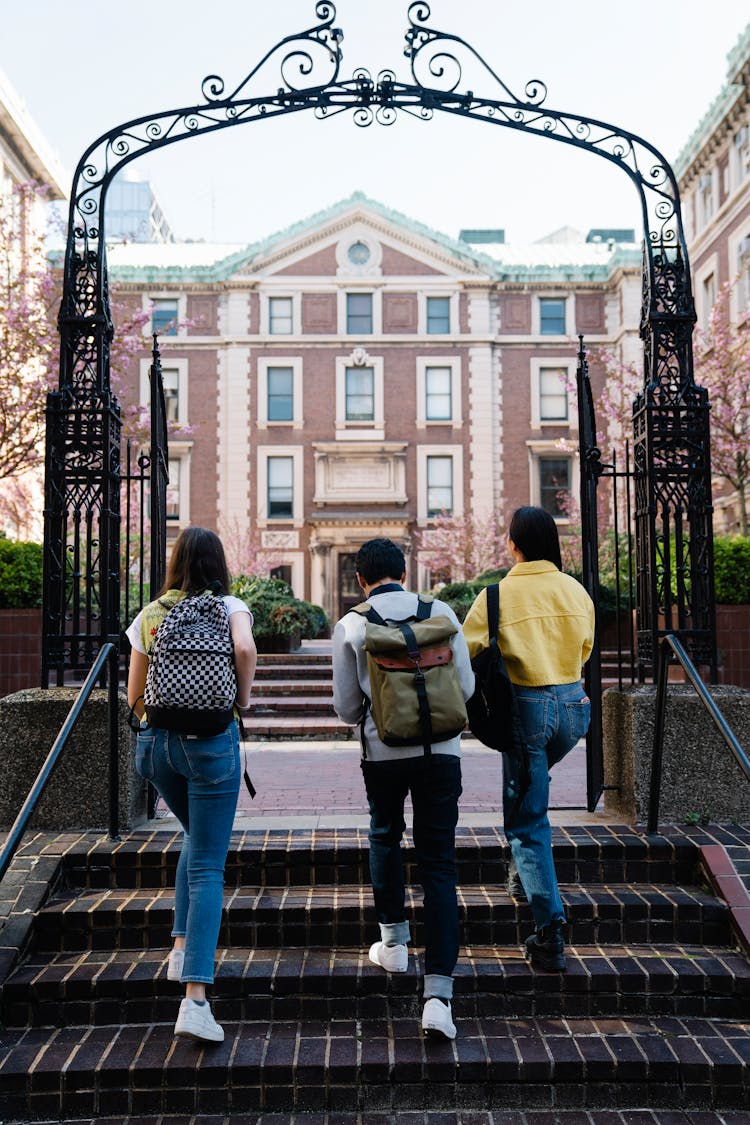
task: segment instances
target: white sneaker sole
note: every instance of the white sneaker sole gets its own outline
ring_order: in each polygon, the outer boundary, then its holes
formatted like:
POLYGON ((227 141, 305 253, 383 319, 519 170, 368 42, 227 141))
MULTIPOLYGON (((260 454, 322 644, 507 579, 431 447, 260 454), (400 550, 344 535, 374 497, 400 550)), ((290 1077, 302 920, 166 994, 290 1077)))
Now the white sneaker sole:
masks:
POLYGON ((384 965, 378 958, 378 952, 383 946, 383 942, 375 942, 370 948, 368 955, 370 961, 377 966, 387 972, 394 973, 406 973, 408 969, 408 952, 403 965, 395 966, 384 965))
POLYGON ((190 1021, 185 1021, 179 1026, 175 1026, 174 1036, 180 1038, 188 1038, 203 1042, 212 1042, 219 1043, 223 1042, 225 1037, 223 1029, 219 1027, 217 1030, 206 1028, 205 1026, 196 1024, 191 1026, 190 1021))
POLYGON ((453 1025, 449 1028, 443 1026, 439 1026, 430 1022, 422 1025, 424 1034, 429 1038, 447 1041, 453 1041, 456 1037, 456 1029, 453 1025))

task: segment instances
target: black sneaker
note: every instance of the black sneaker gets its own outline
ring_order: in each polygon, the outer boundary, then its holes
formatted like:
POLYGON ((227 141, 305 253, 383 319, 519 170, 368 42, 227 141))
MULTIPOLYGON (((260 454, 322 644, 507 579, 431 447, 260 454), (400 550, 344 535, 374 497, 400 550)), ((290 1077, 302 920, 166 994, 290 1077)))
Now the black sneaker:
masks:
POLYGON ((566 972, 565 945, 563 934, 563 924, 561 920, 555 920, 534 933, 525 941, 526 955, 534 967, 550 972, 566 972))

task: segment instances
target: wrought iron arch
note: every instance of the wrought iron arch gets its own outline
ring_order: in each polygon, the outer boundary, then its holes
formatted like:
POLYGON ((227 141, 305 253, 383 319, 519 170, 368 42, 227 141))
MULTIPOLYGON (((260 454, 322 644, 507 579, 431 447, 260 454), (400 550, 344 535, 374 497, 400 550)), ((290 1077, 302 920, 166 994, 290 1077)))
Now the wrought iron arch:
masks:
MULTIPOLYGON (((640 137, 599 120, 548 108, 544 82, 529 81, 520 100, 473 47, 460 37, 429 27, 430 7, 422 0, 409 4, 405 55, 409 59, 411 82, 399 82, 391 69, 375 77, 360 67, 349 80, 340 80, 342 31, 336 27, 334 3, 317 0, 316 25, 281 39, 228 95, 222 78, 212 74, 203 80, 198 104, 134 119, 103 134, 84 153, 74 175, 59 322, 61 339, 59 388, 48 396, 45 495, 45 582, 43 678, 89 664, 102 641, 119 637, 119 552, 120 410, 109 384, 109 350, 113 332, 108 295, 105 241, 105 194, 114 175, 137 157, 191 137, 254 121, 310 110, 320 119, 351 111, 356 125, 392 124, 402 111, 426 122, 438 111, 539 135, 595 153, 624 170, 639 191, 644 225, 643 290, 641 333, 644 344, 644 387, 634 404, 639 658, 645 667, 652 665, 660 633, 677 630, 695 660, 715 667, 708 399, 705 391, 694 383, 691 340, 695 316, 678 188, 671 166, 655 148, 640 137), (491 84, 488 93, 462 88, 465 65, 476 65, 480 79, 491 84)), ((599 455, 594 436, 581 455, 584 478, 594 486, 599 455)))

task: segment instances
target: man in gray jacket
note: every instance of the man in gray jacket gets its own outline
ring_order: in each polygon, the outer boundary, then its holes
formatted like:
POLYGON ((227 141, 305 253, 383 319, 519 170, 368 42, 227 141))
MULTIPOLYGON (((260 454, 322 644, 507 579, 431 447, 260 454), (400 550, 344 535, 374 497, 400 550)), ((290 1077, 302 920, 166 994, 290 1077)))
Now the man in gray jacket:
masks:
MULTIPOLYGON (((424 895, 425 963, 423 1030, 429 1035, 453 1040, 457 1032, 451 1016, 452 976, 458 954, 459 940, 455 861, 455 832, 461 788, 460 735, 434 744, 428 756, 421 744, 391 747, 380 741, 369 704, 371 696, 365 648, 366 619, 358 612, 349 612, 336 624, 333 641, 334 708, 343 722, 364 724, 362 768, 370 811, 369 850, 371 880, 381 937, 369 950, 370 960, 389 972, 406 972, 408 964, 409 923, 406 919, 404 875, 400 845, 404 828, 404 801, 410 792, 413 806, 413 835, 424 895)), ((405 590, 405 557, 392 540, 380 538, 363 543, 355 559, 356 576, 364 595, 385 621, 403 621, 416 617, 419 596, 405 590)), ((458 628, 450 642, 464 700, 474 692, 474 677, 463 632, 450 606, 435 600, 431 616, 446 615, 458 628)))

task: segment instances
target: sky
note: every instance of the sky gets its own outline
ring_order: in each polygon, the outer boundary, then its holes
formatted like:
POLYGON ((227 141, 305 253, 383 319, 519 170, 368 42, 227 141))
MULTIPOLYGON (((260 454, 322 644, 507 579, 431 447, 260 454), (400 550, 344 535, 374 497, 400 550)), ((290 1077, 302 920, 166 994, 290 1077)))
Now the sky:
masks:
MULTIPOLYGON (((531 242, 561 227, 633 227, 641 236, 637 192, 623 173, 599 157, 538 137, 441 114, 424 123, 401 114, 394 125, 358 128, 349 113, 321 122, 308 111, 273 121, 258 121, 186 141, 135 161, 130 172, 150 180, 176 237, 234 243, 255 242, 360 190, 381 203, 452 237, 465 227, 503 228, 510 242, 531 242)), ((70 0, 0 0, 0 65, 71 176, 81 154, 98 135, 136 116, 200 103, 202 78, 218 73, 233 90, 279 39, 317 23, 314 0, 70 0)), ((530 78, 547 83, 547 107, 602 119, 643 136, 673 161, 726 79, 726 57, 750 19, 747 0, 541 0, 531 4, 493 0, 431 0, 431 26, 466 39, 519 98, 530 78)), ((349 79, 357 68, 396 70, 397 79, 411 80, 403 52, 408 0, 336 0, 336 24, 344 33, 340 78, 349 79)), ((471 71, 460 88, 500 97, 489 74, 471 71)), ((273 92, 280 85, 279 66, 270 61, 251 92, 273 92)))

